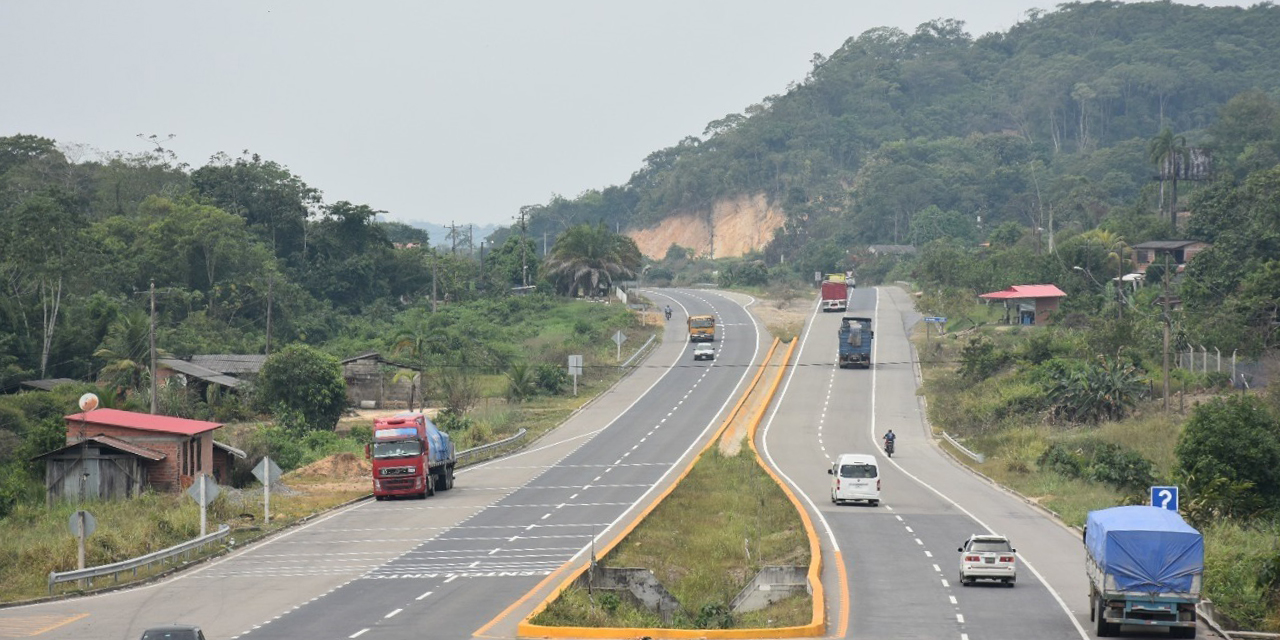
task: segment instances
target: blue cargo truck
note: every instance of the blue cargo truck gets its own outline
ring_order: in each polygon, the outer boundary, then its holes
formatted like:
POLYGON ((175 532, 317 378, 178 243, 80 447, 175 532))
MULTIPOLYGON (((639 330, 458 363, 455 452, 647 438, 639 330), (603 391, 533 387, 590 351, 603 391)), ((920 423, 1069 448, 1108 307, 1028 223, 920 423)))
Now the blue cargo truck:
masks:
POLYGON ((872 361, 872 344, 874 333, 871 328, 872 322, 871 318, 846 316, 842 318, 839 330, 838 363, 841 368, 859 367, 864 368, 870 368, 872 361))
POLYGON ((1090 582, 1091 619, 1096 625, 1097 637, 1110 637, 1118 634, 1122 625, 1168 628, 1171 638, 1196 638, 1196 606, 1200 599, 1204 549, 1201 533, 1188 525, 1176 512, 1152 506, 1125 506, 1093 511, 1088 514, 1084 537, 1087 571, 1090 582))

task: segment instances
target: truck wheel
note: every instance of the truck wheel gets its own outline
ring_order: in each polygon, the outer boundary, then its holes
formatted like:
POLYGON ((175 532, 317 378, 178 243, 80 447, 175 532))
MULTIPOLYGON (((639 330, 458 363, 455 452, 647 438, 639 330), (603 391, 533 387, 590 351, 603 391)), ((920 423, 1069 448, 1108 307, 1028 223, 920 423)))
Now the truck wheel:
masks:
POLYGON ((1097 637, 1111 637, 1114 633, 1113 628, 1118 625, 1113 625, 1105 622, 1104 612, 1105 612, 1101 598, 1095 599, 1095 611, 1096 633, 1097 637))
POLYGON ((454 485, 454 468, 451 466, 446 469, 446 484, 444 488, 446 490, 452 489, 454 485))
POLYGON ((1195 639, 1197 631, 1196 627, 1175 627, 1170 629, 1169 637, 1174 638, 1178 638, 1195 639))

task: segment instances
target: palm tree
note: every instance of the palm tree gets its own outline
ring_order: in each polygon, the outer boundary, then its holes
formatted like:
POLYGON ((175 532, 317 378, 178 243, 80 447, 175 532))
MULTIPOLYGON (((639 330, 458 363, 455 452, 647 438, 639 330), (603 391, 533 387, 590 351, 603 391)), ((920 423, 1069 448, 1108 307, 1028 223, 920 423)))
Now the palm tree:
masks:
POLYGON ((1169 212, 1172 230, 1176 231, 1177 168, 1187 163, 1189 150, 1184 136, 1179 135, 1175 136, 1170 129, 1166 127, 1156 137, 1151 140, 1149 148, 1149 159, 1158 169, 1161 188, 1160 193, 1160 204, 1164 204, 1164 184, 1166 177, 1172 180, 1172 192, 1169 203, 1169 212))
POLYGON ((117 316, 109 325, 102 342, 94 352, 95 357, 103 359, 106 363, 100 371, 99 380, 111 386, 118 397, 142 390, 149 379, 148 363, 150 320, 146 313, 139 310, 131 310, 117 316))
POLYGON ((1123 277, 1126 267, 1130 264, 1132 251, 1122 235, 1112 231, 1095 228, 1080 235, 1080 238, 1088 244, 1101 246, 1107 251, 1106 262, 1109 268, 1114 265, 1116 276, 1116 303, 1121 306, 1117 309, 1118 318, 1122 313, 1122 305, 1123 277))
POLYGON ((545 262, 546 273, 555 280, 558 291, 574 296, 585 294, 595 296, 612 283, 616 276, 635 277, 643 258, 634 240, 626 236, 614 233, 602 223, 595 226, 579 225, 566 230, 556 241, 545 262))

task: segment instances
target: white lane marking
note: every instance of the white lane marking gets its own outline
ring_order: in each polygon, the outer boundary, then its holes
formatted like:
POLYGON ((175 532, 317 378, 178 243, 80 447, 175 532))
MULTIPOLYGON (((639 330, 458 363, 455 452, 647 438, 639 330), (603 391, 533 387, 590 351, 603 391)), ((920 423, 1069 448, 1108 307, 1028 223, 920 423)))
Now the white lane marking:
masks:
POLYGON ((598 476, 594 478, 592 482, 598 482, 601 478, 601 476, 598 476))
POLYGON ((428 591, 414 599, 418 601, 425 599, 434 593, 432 591, 428 591))
POLYGON ((894 516, 899 522, 904 521, 902 517, 900 515, 896 515, 894 516))
MULTIPOLYGON (((1090 640, 1090 637, 1060 595, 1026 558, 1018 554, 1024 564, 1048 590, 1076 629, 1082 640, 1090 640)), ((886 458, 887 463, 895 467, 905 475, 954 506, 992 534, 996 534, 993 529, 971 512, 940 491, 904 469, 899 463, 890 458, 886 458)), ((872 367, 872 392, 870 430, 870 436, 873 442, 877 442, 876 412, 878 375, 878 368, 872 367)), ((882 306, 879 304, 880 288, 876 287, 876 302, 875 323, 880 323, 879 312, 882 306)), ((879 362, 878 351, 881 341, 873 341, 873 361, 879 362)))
POLYGON ((453 581, 458 576, 454 575, 450 575, 444 582, 446 584, 453 581))
MULTIPOLYGON (((349 638, 353 638, 351 639, 357 638, 362 635, 368 631, 369 631, 369 628, 365 628, 349 636, 349 638)), ((255 629, 257 628, 256 626, 255 629)))
POLYGON ((956 616, 957 622, 961 624, 964 624, 964 618, 963 614, 957 613, 956 616))
POLYGON ((958 604, 958 602, 955 596, 953 595, 949 595, 951 596, 948 596, 951 603, 952 604, 958 604))
POLYGON ((923 546, 923 542, 919 538, 915 538, 915 542, 919 545, 923 546))
POLYGON ((542 520, 544 520, 550 517, 551 515, 552 514, 548 513, 539 518, 542 520))
POLYGON ((940 568, 937 564, 933 564, 932 566, 935 572, 941 573, 941 569, 940 568))
POLYGON ((969 640, 969 638, 967 634, 966 633, 962 633, 961 636, 961 640, 969 640))
POLYGON ((398 608, 385 615, 383 619, 388 619, 394 616, 403 611, 403 608, 398 608))
POLYGON ((925 553, 926 557, 932 558, 933 556, 931 552, 926 550, 925 553))
POLYGON ((950 585, 946 579, 941 579, 941 583, 944 588, 949 588, 950 585))
POLYGON ((906 530, 909 533, 914 533, 913 529, 909 526, 905 526, 906 530))
POLYGON ((496 548, 492 550, 486 555, 493 555, 497 553, 502 549, 500 548, 496 548))
POLYGON ((572 500, 576 499, 577 498, 579 494, 575 493, 576 494, 571 495, 569 499, 572 500))

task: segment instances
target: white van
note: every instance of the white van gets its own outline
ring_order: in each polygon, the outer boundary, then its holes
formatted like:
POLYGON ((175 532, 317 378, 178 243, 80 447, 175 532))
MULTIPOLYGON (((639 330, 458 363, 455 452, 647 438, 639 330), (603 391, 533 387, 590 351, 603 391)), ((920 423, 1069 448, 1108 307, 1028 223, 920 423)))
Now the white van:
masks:
POLYGON ((877 461, 874 456, 863 454, 840 454, 828 473, 832 475, 831 496, 832 502, 838 504, 847 501, 866 501, 872 506, 878 505, 880 496, 880 480, 877 461))

